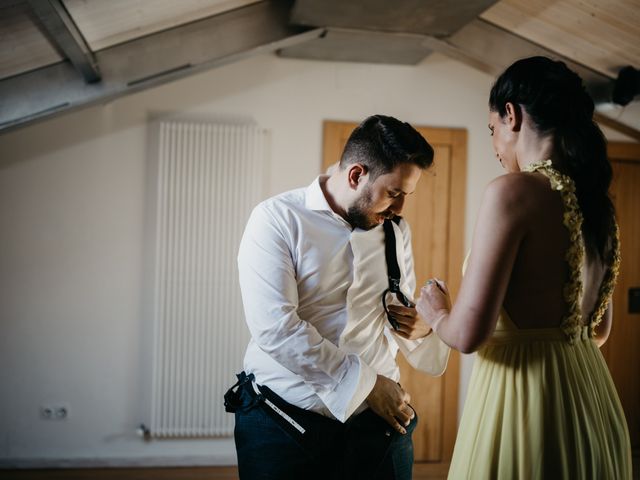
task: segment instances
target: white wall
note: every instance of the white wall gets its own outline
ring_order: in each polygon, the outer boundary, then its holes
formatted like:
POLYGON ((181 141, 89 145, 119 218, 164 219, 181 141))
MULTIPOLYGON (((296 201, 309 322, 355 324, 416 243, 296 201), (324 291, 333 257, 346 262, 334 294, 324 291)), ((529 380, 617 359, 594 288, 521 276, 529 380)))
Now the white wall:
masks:
MULTIPOLYGON (((146 375, 140 361, 144 335, 140 321, 144 245, 143 238, 146 138, 146 120, 161 112, 209 118, 252 118, 272 133, 269 189, 271 194, 307 184, 320 172, 322 121, 326 119, 359 121, 373 113, 386 113, 417 125, 466 128, 469 132, 466 243, 468 247, 473 221, 484 184, 502 172, 493 154, 487 126, 487 95, 493 78, 436 54, 413 67, 284 60, 267 54, 0 136, 0 459, 0 465, 92 464, 233 464, 235 456, 231 439, 144 442, 135 435, 135 427, 146 417, 142 386, 146 375), (39 419, 39 405, 49 402, 65 402, 71 407, 69 420, 57 422, 39 419)), ((470 361, 464 358, 462 398, 465 393, 470 361)))

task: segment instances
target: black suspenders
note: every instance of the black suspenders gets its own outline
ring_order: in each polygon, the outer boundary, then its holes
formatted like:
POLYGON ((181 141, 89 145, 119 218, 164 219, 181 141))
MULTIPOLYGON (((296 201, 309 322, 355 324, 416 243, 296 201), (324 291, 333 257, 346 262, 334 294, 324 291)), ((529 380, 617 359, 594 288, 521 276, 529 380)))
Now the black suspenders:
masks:
MULTIPOLYGON (((385 255, 387 267, 388 283, 388 289, 384 291, 382 298, 383 306, 387 316, 388 320, 394 329, 397 330, 398 324, 396 320, 392 317, 387 309, 386 297, 387 293, 393 293, 404 306, 413 308, 414 304, 400 291, 401 272, 398 264, 396 250, 396 239, 394 229, 392 224, 392 220, 386 219, 383 224, 385 236, 385 255)), ((392 219, 398 225, 401 217, 397 216, 392 219)))

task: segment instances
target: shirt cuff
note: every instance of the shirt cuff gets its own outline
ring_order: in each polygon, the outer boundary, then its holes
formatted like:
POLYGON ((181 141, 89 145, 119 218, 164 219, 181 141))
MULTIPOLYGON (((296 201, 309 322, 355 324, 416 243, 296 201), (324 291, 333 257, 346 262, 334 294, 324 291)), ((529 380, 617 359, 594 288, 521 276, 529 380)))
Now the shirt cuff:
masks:
POLYGON ((443 342, 434 332, 424 338, 416 340, 408 340, 395 335, 395 339, 400 349, 410 365, 419 370, 433 376, 439 376, 443 374, 446 369, 450 353, 450 347, 443 342))
POLYGON ((319 396, 334 417, 341 422, 345 422, 358 408, 366 399, 372 390, 377 380, 377 372, 371 367, 355 355, 348 355, 349 359, 353 362, 346 374, 333 391, 319 393, 319 396))

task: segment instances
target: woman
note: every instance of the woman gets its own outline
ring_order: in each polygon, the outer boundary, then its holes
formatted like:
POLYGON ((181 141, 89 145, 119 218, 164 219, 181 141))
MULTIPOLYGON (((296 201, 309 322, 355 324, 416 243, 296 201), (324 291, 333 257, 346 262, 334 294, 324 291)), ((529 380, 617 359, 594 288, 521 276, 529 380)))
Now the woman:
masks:
POLYGON ((478 351, 448 478, 520 478, 621 479, 632 478, 629 436, 624 415, 610 375, 598 347, 606 341, 611 327, 611 296, 619 264, 618 233, 613 205, 608 194, 612 174, 602 133, 592 119, 594 106, 579 77, 563 64, 540 56, 514 62, 497 80, 491 91, 489 125, 497 158, 508 172, 489 184, 483 198, 464 277, 456 304, 451 309, 445 284, 431 280, 422 290, 416 309, 445 343, 465 353, 478 351))

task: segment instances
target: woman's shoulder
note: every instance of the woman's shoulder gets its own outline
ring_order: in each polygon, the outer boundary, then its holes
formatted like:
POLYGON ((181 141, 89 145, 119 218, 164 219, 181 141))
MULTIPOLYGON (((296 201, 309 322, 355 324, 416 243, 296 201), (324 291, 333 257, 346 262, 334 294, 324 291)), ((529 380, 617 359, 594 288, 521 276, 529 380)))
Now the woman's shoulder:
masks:
POLYGON ((514 189, 538 189, 546 183, 547 189, 549 184, 547 178, 542 174, 534 172, 520 171, 522 172, 516 172, 506 173, 495 178, 487 186, 498 190, 503 189, 511 190, 514 189))
POLYGON ((514 173, 507 173, 496 178, 489 183, 485 191, 485 198, 491 202, 497 202, 505 206, 522 209, 537 205, 542 198, 552 194, 548 181, 539 174, 524 172, 518 172, 514 173))

